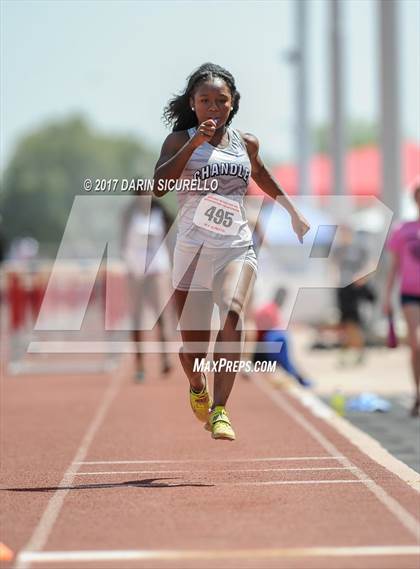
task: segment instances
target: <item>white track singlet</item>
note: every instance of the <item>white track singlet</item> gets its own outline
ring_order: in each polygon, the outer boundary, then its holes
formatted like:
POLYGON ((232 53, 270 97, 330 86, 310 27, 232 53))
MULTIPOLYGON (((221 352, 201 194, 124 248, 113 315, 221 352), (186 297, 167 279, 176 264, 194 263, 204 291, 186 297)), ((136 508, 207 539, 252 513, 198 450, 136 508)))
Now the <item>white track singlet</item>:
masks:
MULTIPOLYGON (((209 248, 219 248, 244 247, 252 245, 252 234, 247 222, 243 201, 247 188, 251 172, 251 165, 245 145, 241 136, 235 129, 228 127, 229 145, 224 148, 217 148, 206 142, 196 149, 185 166, 180 179, 198 179, 202 188, 206 182, 207 190, 182 190, 177 192, 179 207, 177 242, 187 245, 198 246, 203 245, 209 248), (211 191, 210 182, 215 179, 219 182, 216 191, 211 191)), ((190 138, 196 133, 196 127, 187 130, 190 138)))

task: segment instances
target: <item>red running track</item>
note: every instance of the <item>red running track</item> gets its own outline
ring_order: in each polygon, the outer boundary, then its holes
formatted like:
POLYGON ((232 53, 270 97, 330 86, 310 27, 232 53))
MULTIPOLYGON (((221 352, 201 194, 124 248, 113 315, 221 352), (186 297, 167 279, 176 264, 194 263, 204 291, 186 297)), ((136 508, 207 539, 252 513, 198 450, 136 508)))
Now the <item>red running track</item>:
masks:
POLYGON ((159 368, 156 356, 148 357, 149 378, 143 385, 133 383, 127 361, 113 376, 16 377, 2 378, 1 481, 1 538, 16 554, 15 560, 3 567, 37 568, 215 568, 349 568, 418 569, 419 494, 391 472, 382 467, 304 407, 292 395, 274 389, 259 376, 250 381, 237 379, 230 403, 230 413, 238 438, 236 442, 214 441, 189 410, 187 383, 179 368, 167 379, 161 379, 151 371, 159 368))

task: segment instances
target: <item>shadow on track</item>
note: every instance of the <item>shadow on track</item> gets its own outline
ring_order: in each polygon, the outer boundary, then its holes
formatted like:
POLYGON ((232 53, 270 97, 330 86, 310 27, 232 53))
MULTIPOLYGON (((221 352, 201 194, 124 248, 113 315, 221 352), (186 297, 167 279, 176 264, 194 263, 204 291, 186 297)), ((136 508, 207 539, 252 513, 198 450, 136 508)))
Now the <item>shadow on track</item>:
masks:
POLYGON ((193 483, 177 483, 159 482, 162 480, 173 480, 173 478, 153 478, 149 479, 145 479, 115 483, 93 484, 84 484, 73 486, 60 486, 25 488, 4 488, 0 491, 19 492, 50 492, 62 490, 87 490, 94 489, 117 488, 123 487, 146 488, 152 489, 157 488, 168 488, 191 487, 211 487, 215 484, 193 483))

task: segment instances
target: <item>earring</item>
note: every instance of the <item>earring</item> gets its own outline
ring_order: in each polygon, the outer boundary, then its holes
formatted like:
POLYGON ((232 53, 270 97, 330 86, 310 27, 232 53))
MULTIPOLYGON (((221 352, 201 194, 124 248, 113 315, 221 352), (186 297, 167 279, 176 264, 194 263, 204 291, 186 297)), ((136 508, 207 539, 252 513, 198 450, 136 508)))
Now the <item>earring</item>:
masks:
POLYGON ((233 107, 232 106, 230 110, 233 111, 233 107))
POLYGON ((192 106, 191 109, 194 113, 195 109, 194 106, 193 108, 192 106))

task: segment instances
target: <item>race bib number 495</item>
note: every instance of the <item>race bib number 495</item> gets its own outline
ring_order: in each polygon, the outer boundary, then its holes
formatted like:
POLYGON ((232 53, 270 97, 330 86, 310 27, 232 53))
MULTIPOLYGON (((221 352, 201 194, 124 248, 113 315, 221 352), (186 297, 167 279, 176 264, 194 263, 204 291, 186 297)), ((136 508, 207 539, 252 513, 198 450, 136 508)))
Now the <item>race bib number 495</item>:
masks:
POLYGON ((193 221, 195 225, 221 235, 236 235, 243 221, 240 205, 235 201, 216 194, 210 194, 202 198, 196 210, 193 221))

